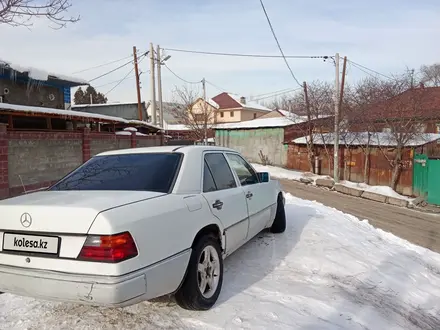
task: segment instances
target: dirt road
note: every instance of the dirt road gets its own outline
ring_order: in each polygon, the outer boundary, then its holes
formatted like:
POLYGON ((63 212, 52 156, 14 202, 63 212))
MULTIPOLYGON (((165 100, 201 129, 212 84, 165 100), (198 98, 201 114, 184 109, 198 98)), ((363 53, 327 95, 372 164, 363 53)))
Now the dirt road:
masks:
POLYGON ((392 233, 415 244, 425 247, 440 253, 440 215, 427 214, 405 208, 397 207, 360 198, 353 197, 307 185, 294 181, 281 179, 280 181, 285 191, 299 198, 315 201, 353 215, 362 220, 367 219, 370 223, 376 227, 392 233))

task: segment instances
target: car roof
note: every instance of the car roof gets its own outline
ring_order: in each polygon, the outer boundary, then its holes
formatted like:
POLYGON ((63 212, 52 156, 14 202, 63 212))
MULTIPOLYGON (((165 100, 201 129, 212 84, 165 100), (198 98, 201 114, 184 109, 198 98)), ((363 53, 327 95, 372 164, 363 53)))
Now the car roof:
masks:
POLYGON ((97 156, 101 156, 122 155, 130 154, 153 153, 166 153, 177 152, 185 154, 189 153, 196 150, 200 152, 207 151, 223 151, 238 152, 234 150, 229 148, 217 146, 193 145, 183 145, 181 146, 161 146, 149 147, 135 148, 115 150, 103 152, 98 154, 97 156))

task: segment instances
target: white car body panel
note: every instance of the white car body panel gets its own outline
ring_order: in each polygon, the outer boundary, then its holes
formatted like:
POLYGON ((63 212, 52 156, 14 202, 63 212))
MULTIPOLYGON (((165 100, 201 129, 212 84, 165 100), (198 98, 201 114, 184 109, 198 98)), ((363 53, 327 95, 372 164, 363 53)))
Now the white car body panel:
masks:
POLYGON ((200 146, 176 147, 172 146, 120 150, 103 153, 97 156, 178 152, 184 155, 171 192, 167 194, 147 191, 44 191, 0 201, 0 291, 54 300, 77 302, 108 306, 125 306, 174 292, 178 289, 184 278, 191 253, 191 247, 199 231, 208 226, 217 226, 225 258, 265 228, 270 227, 275 217, 277 197, 281 190, 277 180, 242 187, 235 172, 236 188, 203 193, 203 179, 204 157, 205 153, 238 153, 232 149, 200 146), (127 231, 131 234, 138 250, 136 257, 117 263, 85 261, 77 259, 88 235, 111 235, 127 231), (4 232, 20 235, 56 236, 60 239, 59 255, 51 256, 2 251, 4 232), (26 229, 19 220, 25 212, 32 216, 32 224, 26 229), (220 210, 212 206, 218 199, 224 203, 220 210), (252 198, 245 197, 248 192, 252 192, 252 198))

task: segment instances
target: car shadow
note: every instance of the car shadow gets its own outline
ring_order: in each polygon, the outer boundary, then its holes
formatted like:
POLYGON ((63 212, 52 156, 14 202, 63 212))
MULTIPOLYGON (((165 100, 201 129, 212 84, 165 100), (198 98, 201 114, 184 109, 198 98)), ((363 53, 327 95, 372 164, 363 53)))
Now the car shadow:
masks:
POLYGON ((266 230, 260 233, 226 259, 224 265, 224 275, 222 291, 216 304, 218 306, 226 302, 234 296, 239 294, 272 273, 277 267, 282 267, 286 257, 295 247, 299 242, 303 231, 310 219, 317 216, 315 208, 309 207, 286 204, 286 210, 287 222, 286 231, 282 234, 273 234, 266 230))

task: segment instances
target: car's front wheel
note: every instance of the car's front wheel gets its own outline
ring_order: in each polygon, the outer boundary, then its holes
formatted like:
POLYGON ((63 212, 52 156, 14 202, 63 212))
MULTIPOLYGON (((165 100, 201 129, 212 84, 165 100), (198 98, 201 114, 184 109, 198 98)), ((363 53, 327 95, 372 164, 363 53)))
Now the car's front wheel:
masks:
POLYGON ((223 278, 223 260, 220 245, 218 239, 213 235, 205 235, 198 240, 193 249, 188 266, 186 277, 181 287, 175 295, 176 302, 183 308, 191 310, 207 310, 211 308, 217 300, 221 290, 223 278))

